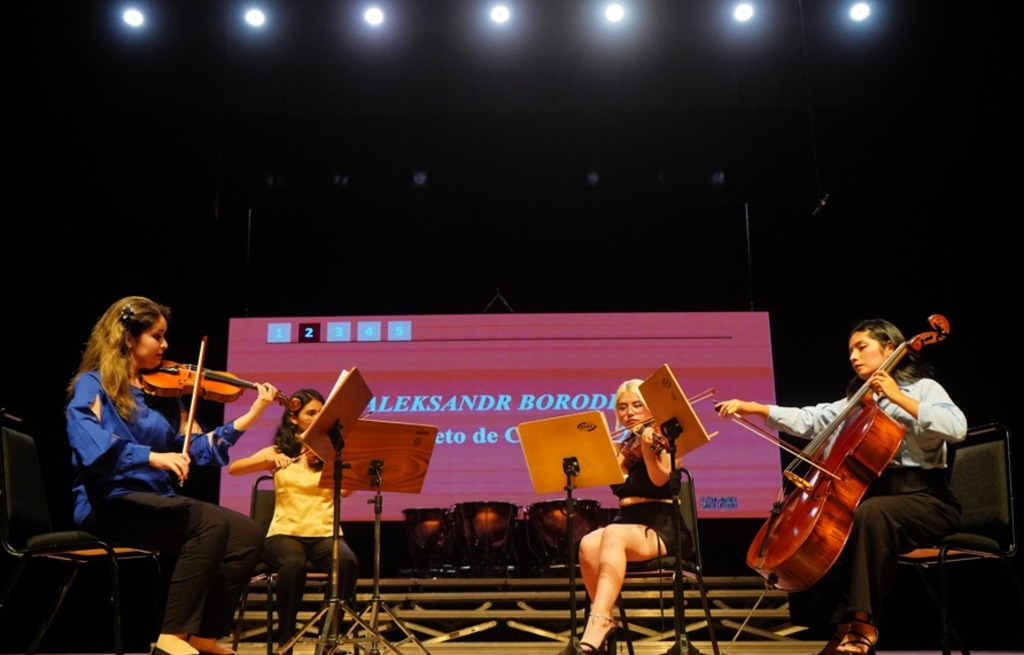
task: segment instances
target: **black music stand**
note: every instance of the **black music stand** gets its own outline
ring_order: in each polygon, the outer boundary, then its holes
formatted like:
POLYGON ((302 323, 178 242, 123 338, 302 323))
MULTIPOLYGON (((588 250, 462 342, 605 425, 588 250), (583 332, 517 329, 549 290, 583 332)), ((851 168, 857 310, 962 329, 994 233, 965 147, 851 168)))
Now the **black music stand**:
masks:
POLYGON ((342 454, 346 447, 346 437, 373 396, 358 370, 354 368, 350 371, 342 371, 324 405, 301 438, 312 451, 326 463, 319 483, 323 486, 333 486, 333 547, 329 597, 318 612, 292 636, 290 640, 278 649, 279 654, 286 653, 317 621, 324 620, 315 651, 315 655, 325 655, 336 653, 342 641, 338 637, 341 613, 345 614, 369 632, 374 632, 339 596, 340 522, 340 506, 342 471, 350 465, 342 461, 342 454))
POLYGON ((350 637, 357 627, 361 627, 373 636, 366 640, 371 642, 369 653, 379 655, 378 644, 382 643, 390 650, 401 655, 396 645, 385 639, 378 631, 379 614, 382 610, 406 636, 426 655, 430 655, 423 644, 380 598, 380 559, 382 491, 420 493, 426 475, 438 428, 433 426, 359 419, 349 432, 346 447, 347 460, 343 476, 345 489, 375 491, 374 498, 367 503, 374 503, 374 573, 373 594, 368 605, 345 636, 350 637), (369 613, 369 624, 362 618, 369 613))
POLYGON ((673 587, 675 645, 679 653, 688 653, 689 645, 685 630, 684 613, 685 600, 679 581, 683 579, 682 560, 682 518, 679 495, 681 482, 677 458, 709 442, 717 432, 708 435, 678 383, 668 364, 664 364, 639 385, 640 391, 662 436, 667 440, 671 461, 671 466, 669 482, 675 511, 671 513, 676 547, 673 573, 675 580, 673 587))
POLYGON ((598 410, 582 413, 521 423, 516 427, 533 485, 536 493, 549 493, 563 488, 566 494, 567 565, 570 589, 570 640, 576 654, 582 653, 576 638, 576 591, 575 530, 574 526, 575 500, 572 495, 573 489, 620 484, 625 479, 618 461, 604 414, 598 410))

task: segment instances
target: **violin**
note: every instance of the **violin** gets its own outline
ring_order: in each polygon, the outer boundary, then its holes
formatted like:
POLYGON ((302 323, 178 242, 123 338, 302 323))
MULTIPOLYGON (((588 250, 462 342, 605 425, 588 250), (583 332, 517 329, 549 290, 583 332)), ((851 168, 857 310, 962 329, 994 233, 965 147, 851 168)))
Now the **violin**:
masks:
MULTIPOLYGON (((625 468, 630 468, 639 462, 642 457, 642 448, 644 444, 642 437, 643 430, 651 425, 653 418, 637 424, 628 429, 629 434, 621 441, 620 453, 623 458, 623 464, 625 468)), ((660 454, 669 448, 669 443, 665 437, 655 433, 653 440, 650 447, 656 454, 660 454)))
MULTIPOLYGON (((172 361, 164 360, 159 367, 140 371, 144 388, 155 395, 170 397, 193 394, 199 368, 190 364, 180 364, 172 361)), ((202 369, 199 395, 213 401, 226 403, 235 401, 240 397, 245 389, 255 389, 257 384, 242 379, 230 373, 202 369)), ((299 411, 301 402, 298 398, 290 398, 278 391, 276 400, 291 411, 299 411)))

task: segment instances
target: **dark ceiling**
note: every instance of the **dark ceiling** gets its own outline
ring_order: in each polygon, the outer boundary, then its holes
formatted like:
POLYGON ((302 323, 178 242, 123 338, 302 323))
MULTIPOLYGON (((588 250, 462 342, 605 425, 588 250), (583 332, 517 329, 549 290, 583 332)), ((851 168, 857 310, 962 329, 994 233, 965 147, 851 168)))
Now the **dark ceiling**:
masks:
MULTIPOLYGON (((226 25, 241 3, 156 1, 145 33, 127 36, 116 24, 119 3, 95 1, 30 10, 56 23, 21 22, 27 47, 12 56, 10 205, 4 235, 5 363, 17 378, 3 383, 0 405, 52 418, 88 330, 102 309, 121 295, 143 293, 177 308, 171 346, 183 360, 204 333, 211 334, 211 361, 223 358, 229 316, 515 312, 764 310, 771 312, 781 399, 804 402, 841 388, 848 373, 843 350, 846 328, 864 315, 888 315, 911 334, 927 329, 928 314, 946 313, 955 332, 946 350, 950 377, 979 370, 999 381, 1003 365, 979 362, 974 348, 1002 327, 987 297, 1007 289, 1018 300, 1020 272, 1010 169, 989 163, 1005 149, 1002 91, 995 24, 951 3, 917 0, 876 2, 872 25, 842 27, 839 2, 774 1, 763 4, 756 26, 731 27, 720 1, 653 0, 637 4, 638 19, 622 34, 599 33, 585 2, 518 2, 520 23, 506 34, 484 29, 469 0, 395 1, 386 33, 371 38, 356 30, 355 2, 272 2, 269 29, 258 37, 226 25), (428 171, 428 187, 414 190, 410 179, 418 167, 428 171), (589 170, 601 173, 597 188, 584 183, 589 170), (816 217, 811 212, 826 193, 830 201, 816 217)), ((995 386, 974 402, 990 417, 995 386)))

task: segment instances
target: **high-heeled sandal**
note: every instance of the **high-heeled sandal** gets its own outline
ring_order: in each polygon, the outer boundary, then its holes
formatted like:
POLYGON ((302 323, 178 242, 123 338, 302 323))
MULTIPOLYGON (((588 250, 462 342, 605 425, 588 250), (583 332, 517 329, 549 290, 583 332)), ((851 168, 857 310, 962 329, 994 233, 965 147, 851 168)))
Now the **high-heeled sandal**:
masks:
POLYGON ((599 653, 609 653, 614 652, 616 640, 615 632, 617 627, 615 619, 609 616, 599 614, 591 613, 589 619, 599 619, 605 622, 609 628, 601 642, 596 646, 587 642, 581 641, 579 645, 582 653, 586 654, 599 653))
POLYGON ((851 627, 851 623, 842 623, 837 625, 834 633, 829 639, 824 648, 815 655, 835 655, 839 646, 846 637, 849 632, 851 627))
POLYGON ((837 648, 835 652, 850 655, 875 655, 875 649, 879 636, 878 629, 869 621, 854 618, 846 635, 837 648))

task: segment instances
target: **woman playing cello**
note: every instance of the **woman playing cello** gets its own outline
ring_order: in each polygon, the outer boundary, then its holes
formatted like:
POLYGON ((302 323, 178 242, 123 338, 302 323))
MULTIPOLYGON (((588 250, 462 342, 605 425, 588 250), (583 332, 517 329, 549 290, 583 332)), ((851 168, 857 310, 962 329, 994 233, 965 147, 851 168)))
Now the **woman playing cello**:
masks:
POLYGON ((826 427, 849 405, 849 398, 865 385, 878 409, 896 420, 905 430, 895 456, 865 491, 862 502, 855 509, 849 536, 835 565, 816 584, 818 592, 828 589, 836 599, 831 618, 836 627, 821 655, 836 653, 873 655, 878 636, 877 622, 881 603, 892 587, 896 575, 898 555, 913 549, 916 543, 927 542, 958 529, 961 510, 949 487, 946 471, 947 444, 964 440, 967 428, 966 418, 939 383, 931 378, 931 370, 913 349, 888 371, 882 366, 905 340, 899 329, 884 319, 871 319, 855 325, 848 338, 849 360, 855 372, 845 399, 797 408, 733 399, 715 405, 720 416, 728 418, 753 414, 762 417, 768 429, 782 431, 797 437, 809 438, 826 427))

